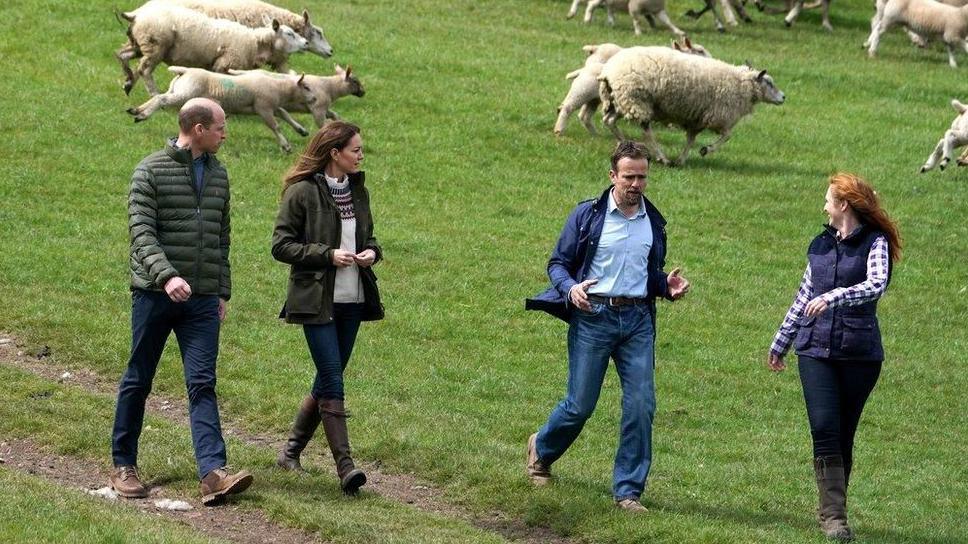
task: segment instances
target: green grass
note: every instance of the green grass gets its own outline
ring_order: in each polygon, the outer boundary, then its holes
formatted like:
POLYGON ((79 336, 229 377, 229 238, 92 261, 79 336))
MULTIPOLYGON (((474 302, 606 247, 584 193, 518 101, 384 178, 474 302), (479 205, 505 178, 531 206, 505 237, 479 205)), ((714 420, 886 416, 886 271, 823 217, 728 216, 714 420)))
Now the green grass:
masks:
MULTIPOLYGON (((342 98, 333 108, 364 128, 368 184, 385 260, 377 268, 388 319, 364 325, 347 376, 351 431, 358 456, 435 481, 451 500, 483 515, 496 510, 583 540, 598 542, 822 542, 811 518, 814 498, 807 424, 795 370, 775 377, 764 369, 765 352, 800 279, 806 245, 821 226, 825 176, 836 170, 856 171, 872 180, 905 236, 905 256, 879 309, 888 361, 860 426, 850 503, 853 528, 868 542, 965 542, 968 490, 964 443, 968 420, 959 405, 965 389, 968 187, 965 170, 915 174, 955 114, 947 101, 963 92, 964 68, 951 70, 941 49, 917 50, 897 30, 885 36, 878 58, 870 60, 861 48, 871 14, 868 2, 833 5, 833 34, 820 29, 818 12, 806 12, 791 30, 779 18, 754 13, 757 22, 719 36, 708 17, 695 23, 680 16, 694 2, 669 0, 672 19, 720 59, 767 68, 788 100, 782 107, 760 105, 719 152, 676 169, 653 167, 648 194, 669 220, 670 266, 682 265, 694 286, 687 300, 660 308, 655 456, 646 502, 653 512, 646 518, 629 518, 611 509, 609 486, 619 413, 617 379, 610 373, 598 410, 575 445, 557 465, 558 485, 533 491, 523 479, 523 445, 563 393, 566 378, 564 324, 523 311, 523 299, 545 288, 545 260, 574 202, 597 195, 607 182, 608 137, 591 137, 574 118, 560 140, 551 135, 556 106, 568 89, 562 75, 582 64, 585 43, 665 44, 671 36, 659 30, 635 39, 626 16, 610 29, 600 13, 590 26, 563 19, 569 3, 562 0, 358 1, 306 3, 336 49, 338 62, 352 65, 367 89, 365 98, 342 98)), ((125 38, 107 2, 12 0, 3 9, 6 24, 0 34, 0 150, 0 326, 35 344, 51 345, 54 365, 91 368, 113 381, 123 371, 128 349, 126 191, 132 167, 174 131, 174 113, 162 112, 136 126, 123 110, 147 98, 142 85, 125 98, 113 52, 125 38)), ((276 321, 287 271, 267 253, 281 175, 291 163, 259 120, 233 115, 221 156, 233 182, 233 298, 222 336, 219 384, 221 407, 256 432, 283 434, 313 375, 301 331, 276 321)), ((373 515, 389 504, 379 501, 339 502, 328 486, 319 504, 256 487, 246 502, 337 541, 368 541, 409 514, 373 515), (339 515, 318 518, 336 502, 339 515)), ((91 413, 84 429, 61 435, 56 418, 21 418, 9 429, 99 459, 110 432, 111 402, 83 397, 77 407, 91 413)), ((141 462, 147 472, 190 480, 192 469, 187 429, 172 429, 141 462)), ((180 366, 173 346, 160 369, 155 390, 184 396, 180 366)), ((272 453, 230 445, 234 464, 270 462, 272 453)), ((293 58, 294 69, 329 74, 333 61, 305 56, 293 58)), ((423 536, 435 533, 436 519, 414 514, 405 522, 423 536)), ((682 132, 658 129, 659 141, 672 153, 685 141, 682 132)), ((283 127, 295 148, 306 142, 283 127)))

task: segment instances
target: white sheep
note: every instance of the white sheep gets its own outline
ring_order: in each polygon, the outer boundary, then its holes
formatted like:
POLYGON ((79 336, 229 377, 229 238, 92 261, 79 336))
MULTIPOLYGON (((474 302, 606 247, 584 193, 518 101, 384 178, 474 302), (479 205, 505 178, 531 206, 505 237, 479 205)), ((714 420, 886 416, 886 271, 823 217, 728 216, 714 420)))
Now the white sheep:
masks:
POLYGON ((721 135, 717 141, 700 149, 700 154, 704 156, 711 153, 728 140, 736 123, 752 111, 755 103, 783 104, 785 97, 765 70, 758 71, 746 66, 736 66, 710 58, 684 54, 662 47, 632 47, 619 52, 606 63, 600 76, 600 94, 605 112, 604 119, 606 125, 614 124, 619 116, 640 124, 644 131, 645 143, 656 160, 664 164, 677 165, 684 162, 699 132, 709 130, 721 135), (653 121, 681 126, 687 133, 686 144, 676 160, 668 161, 655 139, 650 126, 653 121))
MULTIPOLYGON (((288 105, 288 111, 311 113, 318 127, 322 127, 328 119, 337 120, 341 117, 331 109, 332 103, 341 97, 351 95, 363 98, 365 91, 362 84, 352 71, 352 67, 348 66, 345 70, 336 64, 334 76, 325 76, 305 75, 302 85, 306 99, 301 102, 288 105)), ((277 77, 281 74, 259 70, 242 71, 238 70, 229 70, 231 74, 240 75, 244 73, 252 73, 261 74, 265 77, 277 77)), ((298 76, 289 75, 292 79, 298 76)))
MULTIPOLYGON (((595 128, 592 122, 592 118, 600 103, 598 77, 604 64, 613 56, 620 51, 623 47, 610 43, 582 46, 588 56, 583 67, 566 75, 566 79, 573 80, 570 89, 558 109, 558 116, 554 129, 554 133, 559 136, 564 132, 569 117, 575 110, 579 110, 579 118, 588 131, 592 134, 596 134, 595 128)), ((709 53, 702 45, 691 42, 687 37, 680 41, 672 41, 672 48, 683 53, 699 55, 709 57, 709 53)), ((616 126, 612 124, 611 128, 617 139, 624 139, 616 126)))
MULTIPOLYGON (((584 18, 584 23, 589 23, 592 19, 592 14, 595 9, 602 6, 606 8, 609 25, 614 25, 614 10, 628 11, 632 19, 635 35, 641 35, 641 27, 640 18, 644 17, 651 27, 655 28, 655 18, 665 25, 677 36, 684 37, 685 33, 675 26, 667 14, 665 0, 588 0, 584 18)), ((573 17, 581 0, 574 0, 567 18, 573 17)))
POLYGON ((126 77, 124 89, 127 95, 141 75, 150 94, 159 94, 151 73, 160 62, 172 65, 204 68, 223 73, 230 68, 245 69, 260 67, 276 56, 305 50, 308 46, 307 40, 276 20, 266 21, 271 26, 253 29, 232 21, 212 18, 198 12, 177 6, 158 6, 121 15, 131 23, 128 29, 129 42, 116 53, 126 77), (132 73, 128 61, 141 57, 136 73, 132 73))
MULTIPOLYGON (((803 9, 813 7, 816 3, 812 5, 805 5, 804 0, 794 0, 784 20, 786 26, 790 28, 803 9)), ((828 31, 832 31, 833 29, 829 19, 829 10, 830 0, 820 0, 819 2, 822 12, 822 27, 828 31)))
MULTIPOLYGON (((308 51, 326 58, 333 55, 333 49, 325 36, 321 27, 312 24, 309 12, 304 9, 301 15, 259 0, 151 0, 133 13, 159 5, 175 5, 203 13, 208 16, 214 18, 231 20, 252 28, 259 28, 265 26, 265 18, 278 20, 282 24, 290 27, 308 41, 308 51)), ((281 63, 277 64, 270 60, 269 64, 277 71, 286 71, 286 58, 281 58, 281 63)))
POLYGON ((227 113, 246 113, 259 115, 274 134, 281 148, 288 153, 292 147, 279 129, 275 116, 280 117, 302 136, 308 135, 308 131, 290 115, 289 111, 307 111, 313 113, 318 126, 322 126, 328 113, 335 119, 335 114, 328 110, 331 101, 343 95, 333 92, 338 86, 330 83, 334 78, 347 82, 344 86, 353 88, 348 94, 363 95, 362 86, 354 76, 337 65, 336 70, 337 75, 329 77, 285 74, 260 70, 236 71, 232 74, 214 73, 203 69, 174 66, 169 67, 169 71, 176 74, 166 93, 154 96, 140 106, 126 110, 134 117, 135 122, 144 121, 160 108, 178 109, 191 98, 204 97, 217 101, 227 113))
MULTIPOLYGON (((952 159, 955 149, 968 144, 968 111, 968 107, 954 98, 950 104, 959 113, 951 125, 950 129, 945 132, 924 164, 920 169, 921 174, 928 171, 938 165, 942 171, 952 159)), ((968 165, 968 161, 965 160, 965 153, 957 160, 960 166, 968 165)))
POLYGON ((701 10, 697 11, 693 9, 688 10, 684 15, 694 19, 698 19, 708 11, 712 12, 718 32, 725 32, 725 25, 734 26, 738 25, 735 14, 738 14, 743 21, 750 24, 753 21, 747 13, 743 4, 746 0, 719 0, 720 7, 722 11, 722 16, 716 5, 716 0, 704 0, 704 6, 701 10))
MULTIPOLYGON (((905 27, 905 30, 909 37, 912 43, 918 47, 923 48, 927 47, 930 40, 916 33, 909 28, 905 27)), ((968 0, 936 0, 943 4, 955 7, 960 7, 968 5, 968 0)), ((875 13, 871 21, 871 27, 872 33, 880 21, 881 13, 877 10, 875 1, 875 13)), ((868 38, 863 45, 864 49, 869 47, 870 38, 868 38)))
POLYGON ((877 0, 877 11, 872 22, 872 31, 867 41, 869 57, 875 56, 881 35, 893 26, 902 25, 922 37, 927 39, 940 38, 946 45, 950 66, 955 69, 957 65, 954 55, 954 47, 962 47, 968 52, 968 6, 958 7, 951 6, 932 0, 877 0))

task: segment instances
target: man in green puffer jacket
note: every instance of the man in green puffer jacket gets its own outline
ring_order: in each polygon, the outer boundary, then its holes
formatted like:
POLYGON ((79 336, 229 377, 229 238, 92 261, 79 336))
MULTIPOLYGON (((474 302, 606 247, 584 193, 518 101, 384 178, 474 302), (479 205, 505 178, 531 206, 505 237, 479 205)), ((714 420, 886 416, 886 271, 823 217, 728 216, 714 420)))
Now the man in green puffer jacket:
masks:
POLYGON ((225 113, 216 102, 206 99, 191 99, 179 110, 179 137, 170 139, 165 149, 147 156, 137 167, 132 177, 128 202, 132 304, 132 350, 127 369, 120 383, 112 441, 112 453, 115 469, 110 478, 111 485, 122 497, 147 497, 148 490, 139 477, 136 460, 147 396, 167 339, 173 330, 181 350, 189 401, 190 424, 204 505, 220 503, 226 495, 241 492, 251 484, 253 478, 246 470, 233 474, 226 469, 226 454, 215 393, 219 331, 231 293, 229 257, 230 227, 228 178, 225 169, 214 156, 225 137, 225 113))

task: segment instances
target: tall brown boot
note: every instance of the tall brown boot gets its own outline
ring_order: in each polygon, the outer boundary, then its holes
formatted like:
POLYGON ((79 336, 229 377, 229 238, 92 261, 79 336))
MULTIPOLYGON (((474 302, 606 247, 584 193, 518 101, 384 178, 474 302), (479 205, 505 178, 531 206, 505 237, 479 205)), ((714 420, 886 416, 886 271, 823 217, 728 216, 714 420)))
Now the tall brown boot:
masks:
POLYGON ((814 465, 820 503, 819 518, 821 528, 827 537, 845 542, 853 539, 853 535, 848 525, 846 506, 846 485, 843 458, 839 455, 815 457, 814 465))
POLYGON ((304 398, 294 421, 290 435, 279 454, 277 461, 278 466, 288 470, 303 471, 300 462, 300 454, 305 448, 317 429, 321 420, 316 400, 309 394, 304 398))
POLYGON ((356 468, 352 459, 346 423, 347 413, 344 408, 343 400, 329 399, 319 401, 319 409, 323 426, 336 466, 341 488, 345 494, 355 494, 360 487, 366 483, 366 474, 361 470, 356 468))

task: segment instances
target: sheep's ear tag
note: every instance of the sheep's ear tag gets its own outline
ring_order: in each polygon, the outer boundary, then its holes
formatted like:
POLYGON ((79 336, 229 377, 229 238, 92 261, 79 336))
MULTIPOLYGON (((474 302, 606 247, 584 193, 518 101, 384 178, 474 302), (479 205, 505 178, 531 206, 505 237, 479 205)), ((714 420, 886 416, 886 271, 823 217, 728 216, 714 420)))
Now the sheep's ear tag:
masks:
POLYGON ((759 72, 756 78, 757 81, 762 81, 764 77, 765 75, 766 77, 767 71, 765 70, 763 70, 759 72))

